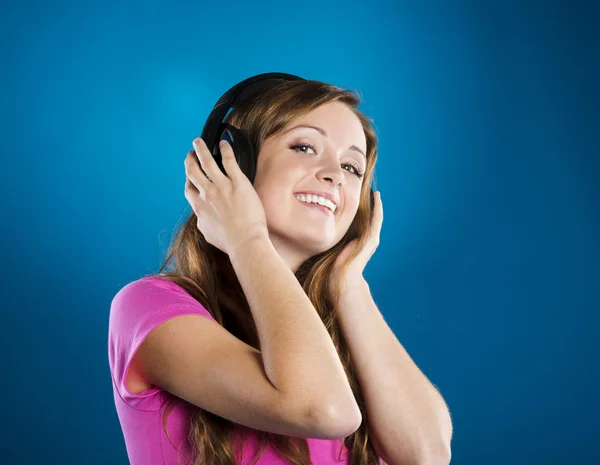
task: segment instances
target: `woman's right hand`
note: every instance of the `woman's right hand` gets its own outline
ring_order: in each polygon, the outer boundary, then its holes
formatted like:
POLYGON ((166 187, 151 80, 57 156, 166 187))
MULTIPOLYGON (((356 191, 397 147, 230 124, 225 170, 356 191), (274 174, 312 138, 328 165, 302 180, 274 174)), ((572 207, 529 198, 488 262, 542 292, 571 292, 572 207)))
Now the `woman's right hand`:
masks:
POLYGON ((223 174, 202 138, 197 138, 193 141, 194 151, 189 151, 184 163, 186 170, 185 196, 197 217, 197 227, 208 242, 229 255, 238 247, 250 240, 263 235, 268 238, 268 232, 264 209, 261 201, 253 186, 236 161, 231 145, 226 141, 221 141, 220 149, 223 163, 227 175, 223 174))

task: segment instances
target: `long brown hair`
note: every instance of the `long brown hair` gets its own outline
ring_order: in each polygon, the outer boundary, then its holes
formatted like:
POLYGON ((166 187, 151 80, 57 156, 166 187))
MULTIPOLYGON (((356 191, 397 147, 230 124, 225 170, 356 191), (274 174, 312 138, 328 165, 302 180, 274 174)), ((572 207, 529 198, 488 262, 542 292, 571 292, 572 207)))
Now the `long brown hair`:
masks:
MULTIPOLYGON (((350 465, 378 465, 378 457, 369 438, 367 413, 362 393, 336 313, 337 298, 331 299, 328 278, 334 261, 346 244, 356 238, 358 242, 358 251, 366 243, 371 222, 371 211, 369 189, 377 157, 377 138, 372 120, 357 109, 362 97, 355 91, 345 90, 320 81, 306 80, 302 81, 286 81, 261 92, 243 105, 231 111, 225 121, 235 127, 246 131, 257 154, 265 139, 280 132, 293 120, 328 102, 339 101, 348 105, 361 121, 367 141, 367 164, 357 213, 346 234, 335 246, 306 260, 294 273, 322 320, 336 348, 363 418, 360 428, 342 441, 348 449, 350 465)), ((173 237, 165 260, 157 275, 168 279, 182 287, 205 307, 219 324, 241 340, 260 351, 260 343, 248 303, 227 254, 207 242, 197 227, 197 218, 193 211, 173 237)), ((190 410, 188 440, 192 450, 191 465, 235 465, 241 449, 233 450, 232 432, 243 427, 171 395, 163 416, 163 426, 168 437, 166 428, 168 415, 176 404, 185 403, 190 410)), ((253 430, 258 436, 261 449, 255 460, 259 459, 268 443, 295 465, 311 465, 307 439, 291 437, 253 430)), ((339 297, 340 282, 332 290, 339 297)))

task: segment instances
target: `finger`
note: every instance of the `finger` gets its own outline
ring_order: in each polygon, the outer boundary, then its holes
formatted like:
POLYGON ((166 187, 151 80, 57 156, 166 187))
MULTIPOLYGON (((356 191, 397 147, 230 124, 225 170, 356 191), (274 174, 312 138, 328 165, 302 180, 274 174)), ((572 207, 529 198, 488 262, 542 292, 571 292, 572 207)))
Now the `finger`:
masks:
POLYGON ((246 177, 239 166, 232 148, 228 141, 222 140, 219 145, 220 151, 222 155, 222 159, 223 165, 227 173, 227 177, 229 177, 232 181, 237 183, 241 179, 240 176, 246 177))
POLYGON ((380 190, 379 192, 378 190, 376 193, 376 208, 375 208, 380 222, 383 221, 383 209, 380 190))
POLYGON ((218 186, 225 181, 227 177, 221 171, 206 144, 202 138, 197 138, 193 140, 193 145, 202 169, 207 177, 218 186))
POLYGON ((184 192, 186 195, 194 196, 198 196, 200 195, 200 191, 197 186, 194 185, 194 184, 186 174, 186 179, 184 188, 184 192))
POLYGON ((381 198, 381 195, 379 191, 377 191, 374 196, 374 200, 375 200, 374 204, 373 219, 372 226, 375 238, 376 236, 379 240, 383 219, 383 210, 381 198))
POLYGON ((197 216, 203 215, 207 210, 207 206, 205 202, 204 192, 198 190, 190 180, 187 176, 184 188, 184 195, 191 207, 194 212, 197 216))
POLYGON ((216 188, 213 184, 202 171, 195 151, 189 151, 184 163, 186 176, 197 190, 197 191, 206 193, 207 191, 216 188))

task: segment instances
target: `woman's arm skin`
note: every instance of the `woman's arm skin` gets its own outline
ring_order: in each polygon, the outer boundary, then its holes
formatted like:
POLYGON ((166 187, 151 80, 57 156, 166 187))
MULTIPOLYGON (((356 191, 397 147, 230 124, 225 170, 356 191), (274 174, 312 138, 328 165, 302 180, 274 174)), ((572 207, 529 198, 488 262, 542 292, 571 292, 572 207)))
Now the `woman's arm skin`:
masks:
POLYGON ((335 347, 317 312, 293 273, 280 256, 267 236, 259 235, 231 251, 230 259, 249 304, 260 340, 260 347, 267 376, 276 388, 299 402, 312 406, 314 414, 321 420, 341 428, 350 427, 349 434, 360 426, 362 418, 335 347))

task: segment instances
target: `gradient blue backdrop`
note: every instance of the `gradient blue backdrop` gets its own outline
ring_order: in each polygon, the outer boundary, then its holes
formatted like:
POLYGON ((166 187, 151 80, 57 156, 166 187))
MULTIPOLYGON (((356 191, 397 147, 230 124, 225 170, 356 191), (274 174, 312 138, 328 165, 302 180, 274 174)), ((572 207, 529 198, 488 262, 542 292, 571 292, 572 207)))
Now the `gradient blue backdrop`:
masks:
POLYGON ((107 329, 110 300, 123 285, 158 269, 174 225, 190 212, 184 197, 184 158, 217 98, 232 85, 254 74, 273 71, 286 72, 359 90, 364 98, 362 109, 374 119, 381 142, 376 188, 381 189, 385 215, 380 246, 365 272, 381 312, 420 368, 441 391, 454 417, 453 464, 600 464, 598 416, 600 273, 599 9, 590 2, 513 1, 393 2, 264 4, 236 1, 219 8, 216 2, 69 2, 56 3, 5 2, 0 9, 2 130, 0 182, 3 256, 2 290, 3 420, 0 454, 1 464, 125 464, 128 458, 113 402, 107 355, 107 329))

